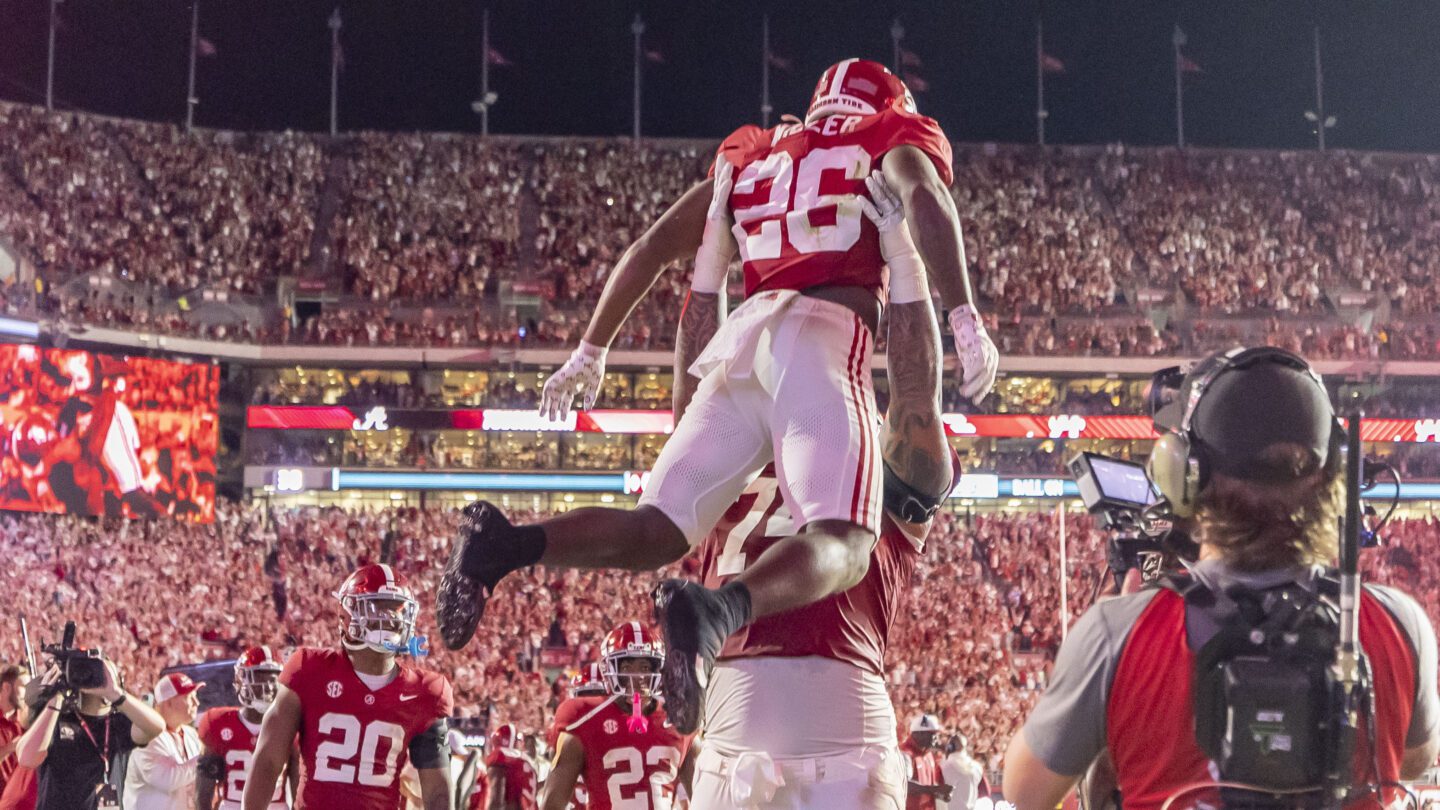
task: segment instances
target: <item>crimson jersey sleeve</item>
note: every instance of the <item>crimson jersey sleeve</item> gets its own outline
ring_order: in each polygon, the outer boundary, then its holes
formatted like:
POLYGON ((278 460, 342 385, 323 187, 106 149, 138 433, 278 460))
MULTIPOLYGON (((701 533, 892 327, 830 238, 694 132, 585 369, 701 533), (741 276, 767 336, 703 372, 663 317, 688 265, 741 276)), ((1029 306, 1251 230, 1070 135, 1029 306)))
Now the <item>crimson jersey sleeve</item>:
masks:
MULTIPOLYGON (((717 151, 717 157, 724 157, 731 166, 737 168, 745 166, 768 149, 774 138, 775 129, 762 129, 754 125, 745 125, 736 130, 723 141, 717 151)), ((706 177, 714 178, 714 167, 713 163, 706 177)))
MULTIPOLYGON (((314 653, 319 651, 312 648, 302 647, 295 650, 287 659, 278 680, 280 684, 298 693, 303 691, 296 681, 298 675, 305 666, 306 661, 313 657, 314 653)), ((302 693, 301 698, 303 703, 304 697, 302 693)))
POLYGON ((873 150, 877 161, 888 151, 901 146, 914 146, 928 156, 941 179, 947 186, 953 183, 953 154, 949 141, 935 119, 893 108, 881 113, 882 119, 875 128, 880 141, 873 150))
POLYGON ((203 745, 211 753, 218 753, 221 748, 215 719, 221 710, 217 708, 206 711, 200 718, 198 722, 198 733, 203 745))

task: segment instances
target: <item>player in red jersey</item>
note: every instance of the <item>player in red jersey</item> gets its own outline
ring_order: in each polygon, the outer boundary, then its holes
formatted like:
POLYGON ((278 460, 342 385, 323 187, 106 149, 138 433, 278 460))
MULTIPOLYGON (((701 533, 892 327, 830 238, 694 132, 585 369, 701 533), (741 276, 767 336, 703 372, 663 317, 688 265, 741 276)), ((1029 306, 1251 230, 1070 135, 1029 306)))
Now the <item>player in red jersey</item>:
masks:
POLYGON ((486 774, 489 796, 487 810, 536 810, 537 778, 534 765, 521 748, 522 743, 520 731, 515 724, 504 724, 493 732, 490 739, 490 745, 485 758, 486 774))
POLYGON ((280 676, 277 696, 265 719, 243 798, 244 810, 267 810, 278 779, 298 734, 300 770, 295 808, 299 810, 395 810, 401 806, 400 775, 408 760, 418 771, 425 810, 453 810, 445 730, 453 707, 452 686, 443 676, 396 661, 400 651, 420 652, 422 641, 414 636, 419 603, 388 565, 366 565, 351 575, 336 593, 347 618, 341 629, 341 649, 301 648, 289 657, 280 676))
MULTIPOLYGON (((934 513, 957 481, 960 460, 947 443, 939 409, 941 343, 926 289, 913 302, 892 303, 887 311, 889 403, 882 431, 885 511, 880 535, 863 579, 850 589, 789 613, 756 621, 726 639, 708 683, 705 704, 705 747, 696 764, 693 810, 720 810, 740 807, 833 810, 890 809, 906 806, 906 773, 895 735, 896 720, 884 678, 889 632, 904 606, 903 597, 924 547, 934 513), (729 774, 748 772, 742 788, 729 774)), ((775 475, 764 472, 731 507, 700 547, 700 575, 708 588, 720 587, 791 532, 793 520, 775 475)), ((883 227, 895 227, 899 203, 883 182, 876 181, 874 220, 883 227)), ((680 362, 695 348, 682 344, 676 347, 680 362)))
POLYGON ((563 728, 558 722, 562 711, 566 703, 584 697, 608 695, 610 692, 601 669, 601 664, 592 662, 583 666, 579 672, 573 676, 567 690, 567 699, 557 708, 555 717, 546 733, 546 742, 551 751, 556 750, 559 735, 563 728))
MULTIPOLYGON (((196 807, 205 810, 216 806, 216 787, 220 786, 218 810, 241 810, 243 793, 265 712, 274 701, 282 667, 266 645, 247 649, 235 662, 234 681, 240 707, 217 707, 209 710, 198 720, 199 735, 205 749, 199 764, 196 782, 196 807)), ((283 784, 277 783, 267 810, 284 810, 289 807, 283 784)), ((293 752, 285 772, 293 792, 298 768, 293 752)))
MULTIPOLYGON (((882 469, 870 367, 871 344, 890 267, 890 303, 917 302, 928 271, 947 305, 960 352, 964 393, 978 400, 992 387, 999 358, 972 305, 959 224, 947 186, 951 179, 950 147, 936 122, 917 114, 905 85, 878 63, 848 59, 825 71, 804 121, 765 131, 746 126, 725 139, 715 164, 713 190, 698 251, 691 298, 719 295, 738 239, 748 299, 719 330, 688 371, 702 379, 689 410, 665 445, 637 510, 584 508, 533 526, 512 526, 491 503, 473 504, 445 571, 436 606, 445 644, 458 649, 469 640, 492 589, 507 572, 532 564, 590 567, 634 565, 633 544, 650 548, 646 561, 678 557, 696 545, 759 471, 772 461, 797 532, 775 544, 723 588, 714 591, 676 580, 662 583, 655 593, 659 622, 671 653, 664 675, 664 689, 676 727, 692 732, 699 724, 702 679, 725 637, 751 620, 797 608, 851 587, 863 578, 881 521, 882 469), (896 191, 909 227, 882 227, 868 215, 867 180, 877 167, 896 191)), ((547 384, 541 410, 563 419, 577 393, 591 404, 603 375, 604 349, 586 341, 547 384)), ((587 337, 627 313, 644 289, 611 279, 587 337)))
POLYGON ((562 728, 549 777, 542 792, 541 810, 567 810, 579 779, 589 786, 588 810, 668 810, 674 803, 677 785, 688 785, 694 761, 691 735, 682 734, 670 724, 657 694, 665 653, 662 640, 636 622, 628 622, 610 631, 602 646, 602 669, 609 694, 569 699, 558 708, 555 723, 562 728))

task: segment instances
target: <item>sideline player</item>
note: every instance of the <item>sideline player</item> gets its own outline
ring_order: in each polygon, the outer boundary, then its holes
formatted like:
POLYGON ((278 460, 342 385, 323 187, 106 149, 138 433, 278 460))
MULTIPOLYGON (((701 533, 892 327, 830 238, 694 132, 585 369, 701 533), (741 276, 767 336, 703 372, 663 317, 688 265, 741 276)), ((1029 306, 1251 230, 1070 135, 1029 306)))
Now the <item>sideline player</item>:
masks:
POLYGON ((248 783, 243 791, 244 810, 267 810, 297 734, 300 764, 295 810, 394 810, 401 805, 400 774, 409 761, 417 767, 425 810, 452 810, 445 723, 453 708, 452 686, 442 675, 398 662, 397 653, 411 648, 419 604, 390 566, 371 564, 354 571, 336 593, 347 618, 340 631, 341 649, 300 648, 289 657, 279 678, 276 700, 265 716, 248 783))
MULTIPOLYGON (((209 710, 198 720, 199 735, 205 749, 199 763, 196 782, 196 807, 205 810, 215 807, 216 786, 220 786, 219 810, 240 810, 244 790, 265 712, 274 701, 282 668, 267 646, 250 647, 235 661, 234 682, 240 707, 217 707, 209 710)), ((267 810, 286 810, 289 806, 284 793, 284 785, 277 782, 267 810)), ((298 767, 293 751, 284 772, 293 794, 298 775, 298 767)))
POLYGON ((601 666, 609 695, 572 698, 558 707, 554 724, 562 728, 551 769, 541 794, 541 810, 567 810, 581 779, 589 788, 587 810, 624 810, 631 807, 664 809, 674 805, 677 785, 689 785, 694 759, 691 735, 682 734, 670 724, 657 693, 665 654, 662 640, 633 620, 613 629, 603 642, 601 666))
MULTIPOLYGON (((940 413, 940 338, 922 277, 918 300, 891 304, 887 312, 889 403, 882 431, 885 507, 880 539, 872 551, 866 577, 850 589, 784 615, 755 621, 726 640, 710 679, 705 702, 705 749, 697 758, 693 810, 733 808, 841 810, 906 807, 906 770, 896 739, 896 719, 884 677, 889 632, 902 608, 905 591, 924 548, 934 513, 955 485, 960 460, 947 443, 940 413), (729 774, 748 766, 755 775, 776 774, 784 785, 748 786, 749 796, 737 795, 729 774)), ((792 518, 773 475, 763 474, 748 487, 700 547, 700 572, 707 587, 721 586, 791 530, 792 518)), ((876 178, 874 217, 881 229, 898 228, 898 201, 876 178)), ((693 343, 681 342, 676 355, 695 350, 693 343)))
POLYGON ((486 775, 489 794, 486 810, 535 810, 538 781, 535 765, 522 749, 522 736, 518 727, 511 722, 500 726, 491 734, 489 749, 485 755, 486 775))
MULTIPOLYGON (((879 530, 882 476, 870 364, 871 344, 889 265, 893 301, 912 301, 928 270, 946 304, 961 356, 964 394, 978 400, 992 387, 999 359, 972 303, 959 224, 947 186, 951 179, 950 146, 934 120, 918 115, 905 85, 878 63, 851 59, 828 68, 818 84, 805 120, 766 131, 747 125, 725 140, 716 161, 713 194, 696 260, 693 293, 714 296, 722 287, 738 238, 748 299, 726 322, 690 369, 701 379, 688 420, 680 420, 657 461, 637 510, 582 508, 533 526, 512 526, 491 503, 472 504, 442 580, 437 603, 439 624, 448 647, 467 644, 492 589, 507 572, 533 564, 593 567, 597 551, 638 538, 659 556, 678 557, 695 546, 760 470, 772 461, 798 534, 783 538, 719 591, 676 580, 661 583, 656 593, 657 615, 671 654, 662 677, 673 720, 683 732, 698 728, 703 680, 724 638, 753 619, 774 615, 848 589, 863 578, 879 530), (864 184, 876 166, 897 192, 917 243, 903 227, 884 240, 865 216, 864 184)), ((542 409, 563 417, 578 392, 592 403, 603 372, 604 349, 585 342, 547 384, 542 409)))

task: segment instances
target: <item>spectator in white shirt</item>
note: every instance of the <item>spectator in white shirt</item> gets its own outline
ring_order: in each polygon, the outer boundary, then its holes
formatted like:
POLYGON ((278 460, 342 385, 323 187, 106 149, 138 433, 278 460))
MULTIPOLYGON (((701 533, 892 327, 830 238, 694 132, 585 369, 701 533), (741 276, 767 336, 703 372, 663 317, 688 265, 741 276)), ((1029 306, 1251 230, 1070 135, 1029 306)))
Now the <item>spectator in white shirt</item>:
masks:
POLYGON ((198 707, 197 691, 205 683, 196 683, 187 675, 177 672, 163 676, 154 687, 155 707, 166 723, 166 731, 132 753, 128 764, 124 794, 125 806, 131 810, 188 810, 194 795, 198 760, 203 751, 203 746, 193 725, 198 707))
POLYGON ((952 739, 949 746, 949 752, 941 764, 941 770, 945 783, 953 786, 953 794, 948 802, 936 804, 943 810, 973 810, 978 797, 978 790, 983 777, 983 767, 969 755, 967 738, 962 734, 957 733, 952 739))

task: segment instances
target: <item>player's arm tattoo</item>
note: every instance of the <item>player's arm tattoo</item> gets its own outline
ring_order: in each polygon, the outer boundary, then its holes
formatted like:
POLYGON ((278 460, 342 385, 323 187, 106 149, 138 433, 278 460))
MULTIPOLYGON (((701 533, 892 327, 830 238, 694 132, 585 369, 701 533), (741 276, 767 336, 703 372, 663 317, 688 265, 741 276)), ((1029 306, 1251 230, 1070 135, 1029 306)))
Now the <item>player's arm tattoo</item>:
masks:
POLYGON ((726 302, 724 289, 716 293, 703 293, 691 291, 681 314, 677 331, 672 399, 675 424, 679 421, 699 385, 700 380, 687 373, 690 366, 717 332, 725 315, 726 302))
POLYGON ((882 441, 885 461, 904 482, 921 492, 939 494, 952 484, 950 456, 940 411, 941 358, 940 335, 933 305, 929 300, 888 306, 887 315, 887 372, 890 394, 882 441))

